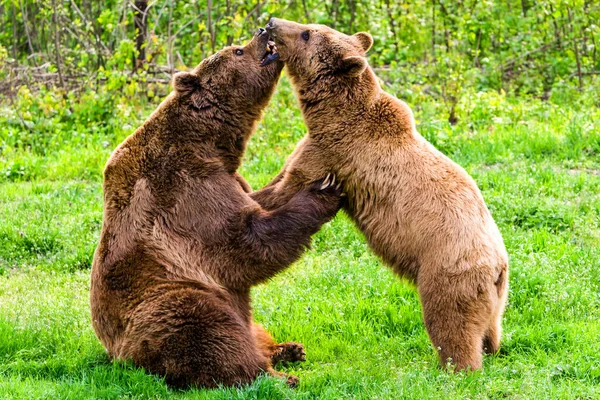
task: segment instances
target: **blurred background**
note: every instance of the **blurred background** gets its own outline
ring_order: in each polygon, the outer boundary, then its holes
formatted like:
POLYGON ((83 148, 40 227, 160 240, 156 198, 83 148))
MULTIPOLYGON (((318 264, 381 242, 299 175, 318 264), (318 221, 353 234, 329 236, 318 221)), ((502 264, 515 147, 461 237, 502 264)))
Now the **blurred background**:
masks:
POLYGON ((225 45, 240 43, 249 38, 257 27, 264 26, 272 15, 304 23, 322 23, 349 34, 359 31, 371 32, 376 41, 369 55, 371 63, 383 72, 382 76, 402 84, 405 90, 424 90, 447 104, 450 122, 456 119, 456 102, 465 88, 500 91, 549 99, 554 90, 576 89, 580 91, 598 89, 596 77, 600 72, 599 40, 600 2, 593 0, 399 0, 295 0, 279 1, 255 0, 242 2, 230 0, 152 1, 108 0, 0 0, 0 93, 16 92, 23 86, 36 90, 43 86, 65 90, 122 91, 140 101, 157 93, 148 83, 167 83, 173 71, 190 68, 225 45))

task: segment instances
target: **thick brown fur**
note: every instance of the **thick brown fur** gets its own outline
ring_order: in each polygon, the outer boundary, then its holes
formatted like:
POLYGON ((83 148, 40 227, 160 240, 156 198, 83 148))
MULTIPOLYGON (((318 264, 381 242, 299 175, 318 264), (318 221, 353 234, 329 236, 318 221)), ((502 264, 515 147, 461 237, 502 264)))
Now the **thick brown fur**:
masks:
MULTIPOLYGON (((258 65, 265 52, 267 35, 262 32, 244 47, 230 47, 205 60, 192 72, 178 73, 174 78, 174 90, 141 127, 115 150, 106 166, 104 179, 104 218, 100 242, 94 257, 91 281, 91 307, 93 327, 112 359, 127 359, 151 372, 165 377, 166 382, 174 387, 232 385, 250 382, 263 371, 279 376, 285 375, 272 370, 273 363, 305 360, 302 346, 296 343, 277 344, 263 328, 253 323, 250 304, 250 287, 268 279, 295 261, 310 243, 310 236, 335 215, 340 205, 340 189, 319 180, 293 196, 280 207, 267 212, 248 196, 249 186, 237 172, 247 141, 273 92, 283 65, 276 62, 263 69, 258 65)), ((294 386, 298 378, 290 376, 287 383, 294 386)))
POLYGON ((365 54, 372 44, 372 37, 366 32, 348 36, 322 25, 303 25, 274 18, 266 27, 277 46, 298 96, 308 133, 289 158, 283 170, 271 184, 251 196, 267 208, 279 207, 316 177, 333 172, 341 182, 348 199, 345 209, 365 235, 373 251, 398 274, 416 283, 421 299, 426 328, 444 366, 450 360, 458 370, 481 368, 482 349, 489 353, 497 352, 500 343, 501 319, 508 292, 508 258, 501 235, 473 179, 458 165, 438 151, 417 132, 412 112, 406 104, 382 90, 374 73, 367 63, 365 54))

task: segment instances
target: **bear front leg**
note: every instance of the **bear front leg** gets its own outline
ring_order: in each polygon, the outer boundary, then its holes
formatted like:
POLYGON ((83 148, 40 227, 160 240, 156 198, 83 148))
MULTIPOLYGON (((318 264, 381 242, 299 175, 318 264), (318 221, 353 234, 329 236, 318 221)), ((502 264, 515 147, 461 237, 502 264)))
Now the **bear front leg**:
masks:
POLYGON ((269 184, 263 188, 252 193, 250 193, 250 197, 266 210, 275 210, 282 207, 291 200, 293 196, 297 194, 303 187, 303 182, 300 180, 290 179, 284 180, 287 173, 282 170, 281 176, 278 181, 279 182, 269 184))
POLYGON ((239 270, 242 281, 249 282, 253 285, 261 282, 271 277, 297 260, 310 243, 310 237, 319 230, 322 225, 334 217, 341 204, 341 192, 332 175, 328 177, 314 182, 309 186, 296 194, 283 206, 272 211, 265 211, 259 208, 248 209, 243 213, 240 234, 236 236, 237 248, 242 247, 246 250, 244 259, 240 259, 240 263, 245 266, 239 270))
POLYGON ((267 184, 262 188, 259 190, 262 190, 272 187, 281 181, 285 175, 287 169, 285 168, 287 167, 285 164, 284 166, 280 172, 267 184))
POLYGON ((319 148, 306 136, 300 141, 292 154, 288 159, 281 172, 265 187, 250 194, 250 197, 266 210, 275 210, 285 205, 296 194, 307 187, 313 181, 331 172, 327 165, 327 158, 319 148))
POLYGON ((240 185, 242 189, 245 193, 250 193, 252 192, 252 188, 251 187, 243 177, 238 172, 234 172, 234 177, 240 185))
POLYGON ((501 270, 497 279, 494 285, 496 289, 498 301, 495 304, 489 326, 484 337, 483 345, 483 349, 486 354, 494 354, 499 352, 502 329, 501 325, 503 312, 506 304, 508 292, 508 264, 503 263, 500 268, 501 270))

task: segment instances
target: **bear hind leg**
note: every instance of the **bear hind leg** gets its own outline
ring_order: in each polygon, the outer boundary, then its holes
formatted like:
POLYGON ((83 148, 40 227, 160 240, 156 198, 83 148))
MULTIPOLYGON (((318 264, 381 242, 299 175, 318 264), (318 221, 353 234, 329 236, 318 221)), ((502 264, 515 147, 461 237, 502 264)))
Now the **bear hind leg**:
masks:
POLYGON ((465 369, 476 370, 482 368, 482 355, 483 327, 477 326, 470 326, 463 315, 452 313, 440 318, 439 312, 435 312, 433 317, 430 312, 424 314, 426 327, 431 341, 437 350, 440 362, 444 366, 450 364, 454 366, 456 371, 467 370, 465 369))
POLYGON ((270 361, 270 366, 267 372, 273 376, 283 378, 290 387, 295 387, 298 383, 298 377, 274 370, 273 366, 280 362, 287 363, 306 360, 303 345, 295 342, 287 342, 279 344, 275 342, 271 335, 259 324, 254 323, 253 326, 254 335, 256 339, 258 347, 266 358, 270 361))
POLYGON ((476 370, 482 368, 482 348, 485 334, 489 327, 489 322, 491 314, 489 299, 485 299, 486 295, 478 296, 472 296, 455 290, 461 285, 445 285, 437 282, 428 287, 419 287, 423 309, 423 314, 425 325, 431 341, 438 353, 442 366, 453 365, 456 371, 469 370, 476 370), (465 295, 467 298, 471 297, 471 301, 465 302, 465 295))
POLYGON ((214 388, 220 385, 231 386, 241 385, 250 383, 263 372, 268 372, 270 365, 254 341, 251 329, 236 313, 229 305, 209 290, 192 289, 184 285, 173 284, 161 288, 164 293, 154 296, 150 294, 148 299, 140 304, 131 316, 119 354, 119 358, 132 360, 136 366, 144 367, 147 371, 164 377, 167 385, 178 388, 199 387, 214 388))
POLYGON ((508 288, 508 282, 507 269, 503 269, 498 279, 495 283, 495 286, 497 291, 498 299, 496 303, 494 312, 490 321, 490 325, 485 335, 483 343, 483 349, 486 354, 495 354, 499 351, 502 331, 501 322, 507 298, 508 288))
POLYGON ((306 355, 303 344, 293 342, 277 343, 262 325, 254 323, 253 327, 254 333, 258 345, 266 357, 270 359, 272 364, 275 365, 279 362, 290 363, 300 361, 306 361, 306 355))

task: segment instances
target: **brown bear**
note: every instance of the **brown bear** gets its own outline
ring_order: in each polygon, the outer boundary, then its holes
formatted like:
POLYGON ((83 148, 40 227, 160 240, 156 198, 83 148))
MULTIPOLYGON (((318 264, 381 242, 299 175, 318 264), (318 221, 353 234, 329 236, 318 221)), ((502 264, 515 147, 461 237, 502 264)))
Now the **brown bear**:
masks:
MULTIPOLYGON (((174 77, 174 90, 140 128, 117 147, 107 163, 104 173, 104 216, 100 242, 94 256, 91 280, 91 309, 93 325, 98 336, 112 358, 130 360, 152 373, 164 376, 166 383, 175 387, 233 385, 251 382, 261 371, 280 376, 271 366, 280 361, 303 361, 303 347, 295 343, 277 344, 263 328, 252 321, 250 302, 250 287, 268 279, 295 261, 310 243, 310 236, 335 215, 340 205, 340 189, 329 179, 313 183, 276 209, 266 211, 248 196, 249 186, 237 172, 246 144, 273 92, 283 65, 276 61, 263 68, 258 64, 270 56, 267 34, 262 30, 244 47, 228 47, 207 59, 191 72, 178 73, 174 77)), ((288 384, 295 385, 297 378, 288 376, 288 384)))
POLYGON ((348 198, 344 208, 365 236, 374 252, 398 274, 416 283, 422 304, 425 326, 443 364, 451 360, 457 370, 481 368, 482 349, 491 354, 499 349, 502 316, 508 289, 508 259, 502 237, 475 183, 465 170, 437 150, 417 132, 411 109, 403 102, 382 90, 373 71, 367 64, 365 54, 372 44, 372 37, 366 32, 348 36, 322 25, 305 25, 273 18, 266 27, 287 69, 298 98, 308 132, 286 163, 283 170, 268 187, 251 195, 267 209, 280 207, 317 177, 331 172, 339 179, 348 198))

